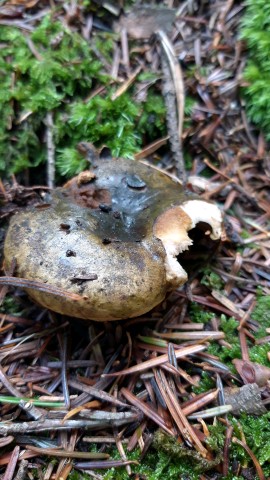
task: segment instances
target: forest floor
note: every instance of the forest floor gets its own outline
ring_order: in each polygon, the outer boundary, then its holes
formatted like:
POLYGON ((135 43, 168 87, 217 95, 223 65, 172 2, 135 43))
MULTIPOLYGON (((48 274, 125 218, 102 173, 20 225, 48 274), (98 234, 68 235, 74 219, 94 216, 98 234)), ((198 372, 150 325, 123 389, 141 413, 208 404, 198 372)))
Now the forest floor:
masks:
MULTIPOLYGON (((83 91, 81 115, 87 117, 87 102, 96 101, 95 108, 103 108, 108 132, 97 128, 95 114, 91 126, 85 118, 70 128, 66 100, 47 110, 39 90, 38 107, 26 102, 18 114, 21 96, 5 104, 9 126, 9 143, 22 138, 22 125, 32 129, 31 118, 36 118, 35 136, 42 145, 44 162, 37 166, 29 164, 24 169, 10 157, 9 171, 17 174, 10 181, 4 173, 1 188, 1 234, 3 238, 9 217, 21 209, 39 193, 35 185, 38 180, 43 185, 59 184, 88 164, 70 153, 76 142, 91 142, 100 147, 105 143, 117 154, 143 158, 170 173, 187 177, 187 189, 219 205, 224 214, 224 239, 215 253, 192 251, 186 259, 189 276, 188 284, 169 295, 164 302, 146 315, 124 321, 88 324, 41 309, 19 288, 2 286, 0 318, 0 450, 1 479, 126 479, 263 479, 270 476, 270 428, 269 423, 270 385, 270 262, 269 205, 270 169, 267 145, 263 134, 250 123, 246 115, 244 89, 247 83, 244 76, 247 54, 245 45, 239 34, 244 8, 242 3, 230 1, 186 2, 171 8, 153 4, 150 9, 121 7, 109 2, 38 2, 34 0, 14 0, 0 4, 0 24, 3 29, 15 28, 25 39, 30 53, 36 63, 44 61, 33 35, 44 20, 49 24, 60 22, 65 31, 56 33, 50 47, 56 53, 67 31, 91 46, 91 56, 102 65, 102 75, 83 91), (178 358, 183 347, 205 345, 203 352, 178 358), (117 128, 114 141, 109 142, 113 127, 110 123, 110 114, 117 128), (63 142, 71 142, 72 130, 75 139, 63 156, 63 142), (127 108, 128 123, 116 123, 126 115, 122 108, 127 108), (114 118, 113 101, 120 112, 114 118), (197 262, 199 252, 204 254, 202 262, 197 262), (58 160, 58 142, 62 150, 58 160)), ((10 68, 13 86, 22 81, 10 68)), ((1 51, 12 46, 2 39, 1 51)), ((11 53, 4 60, 12 66, 11 53)), ((77 81, 88 75, 85 69, 77 81)), ((71 113, 78 118, 78 106, 71 113)), ((1 278, 12 273, 3 271, 1 278)), ((56 95, 62 89, 57 84, 56 95)))

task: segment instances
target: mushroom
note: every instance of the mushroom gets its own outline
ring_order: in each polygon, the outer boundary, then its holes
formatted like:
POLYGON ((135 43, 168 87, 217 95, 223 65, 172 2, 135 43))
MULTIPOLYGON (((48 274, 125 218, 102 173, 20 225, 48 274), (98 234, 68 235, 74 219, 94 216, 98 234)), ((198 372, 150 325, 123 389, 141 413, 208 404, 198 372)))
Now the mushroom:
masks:
POLYGON ((45 199, 43 205, 27 207, 25 211, 13 216, 8 229, 4 246, 5 264, 7 268, 16 260, 16 276, 42 282, 55 288, 55 293, 28 288, 27 292, 41 306, 69 316, 100 321, 124 319, 144 314, 163 301, 168 291, 178 288, 186 282, 187 274, 176 257, 193 243, 188 234, 199 222, 207 223, 209 237, 213 240, 221 239, 222 223, 221 212, 215 204, 187 195, 179 181, 153 167, 141 162, 123 159, 109 159, 99 158, 92 171, 83 172, 63 186, 52 191, 49 200, 45 199), (79 294, 78 300, 56 294, 58 289, 62 289, 71 294, 79 294))

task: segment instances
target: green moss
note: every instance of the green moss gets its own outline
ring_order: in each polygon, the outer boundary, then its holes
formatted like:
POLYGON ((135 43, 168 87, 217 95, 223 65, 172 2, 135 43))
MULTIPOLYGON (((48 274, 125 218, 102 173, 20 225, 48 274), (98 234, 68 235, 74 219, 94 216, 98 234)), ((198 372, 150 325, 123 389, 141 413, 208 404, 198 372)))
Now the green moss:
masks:
POLYGON ((206 268, 205 270, 204 268, 204 274, 201 280, 201 284, 202 284, 212 289, 218 290, 222 290, 224 285, 224 283, 220 276, 216 273, 212 271, 211 270, 210 268, 206 268))
MULTIPOLYGON (((140 451, 137 449, 131 453, 127 453, 128 460, 137 460, 138 465, 132 465, 132 470, 135 474, 139 474, 144 478, 148 480, 177 480, 181 479, 190 480, 199 480, 202 473, 211 470, 215 471, 215 467, 222 461, 223 450, 226 430, 226 426, 217 421, 212 425, 208 426, 210 435, 207 439, 208 448, 213 452, 213 461, 207 461, 194 451, 188 448, 174 438, 169 436, 160 430, 155 433, 153 445, 144 458, 143 462, 140 462, 140 451)), ((258 417, 254 417, 249 415, 242 415, 239 419, 229 416, 229 419, 234 429, 233 435, 241 439, 242 432, 244 434, 248 445, 254 453, 262 467, 266 476, 270 475, 270 421, 269 423, 270 413, 258 417)), ((232 442, 230 448, 230 460, 236 459, 243 466, 253 467, 251 459, 240 445, 232 442)), ((126 480, 130 479, 124 467, 96 472, 101 474, 105 480, 126 480)), ((70 480, 85 480, 89 477, 74 470, 69 475, 70 480)), ((240 476, 235 476, 231 471, 223 480, 240 480, 245 477, 240 476)), ((109 451, 112 458, 116 459, 120 458, 117 448, 113 447, 109 451)), ((254 476, 254 480, 257 480, 258 476, 254 476)))
MULTIPOLYGON (((255 416, 241 414, 239 420, 232 417, 230 420, 234 428, 234 434, 241 440, 241 432, 243 432, 248 446, 252 450, 263 469, 266 476, 270 475, 270 421, 269 423, 270 416, 269 412, 256 418, 255 416)), ((232 457, 236 458, 243 463, 245 461, 250 463, 250 458, 242 447, 232 442, 232 457)))
POLYGON ((191 318, 193 322, 202 323, 208 323, 211 319, 215 317, 215 314, 207 311, 200 305, 198 303, 192 302, 191 304, 189 313, 191 318))
POLYGON ((261 364, 265 366, 270 367, 270 363, 268 359, 267 355, 269 351, 269 343, 265 343, 267 344, 257 345, 253 346, 249 348, 250 361, 255 362, 261 364))
POLYGON ((53 133, 56 150, 56 164, 59 175, 72 176, 88 165, 75 149, 79 141, 88 141, 94 143, 97 147, 105 144, 111 149, 114 156, 132 157, 141 147, 145 138, 151 137, 151 141, 165 134, 165 108, 161 94, 154 85, 148 89, 147 97, 145 103, 139 103, 133 100, 133 89, 112 101, 112 95, 119 86, 109 87, 110 79, 104 72, 101 63, 96 56, 97 49, 107 60, 112 58, 114 34, 102 33, 95 36, 91 46, 76 31, 70 30, 59 22, 52 20, 53 13, 46 16, 31 34, 24 34, 19 29, 3 26, 0 31, 1 52, 0 65, 0 108, 1 112, 0 127, 0 174, 17 173, 26 168, 39 166, 46 158, 45 124, 47 112, 52 112, 54 125, 53 133), (91 97, 91 93, 98 87, 104 85, 103 93, 91 97))
POLYGON ((16 298, 13 295, 9 294, 5 298, 1 306, 0 307, 0 312, 3 313, 13 315, 17 315, 21 314, 22 309, 20 305, 16 302, 16 298))
POLYGON ((244 79, 248 82, 248 86, 242 88, 246 101, 247 112, 250 119, 261 128, 263 128, 267 139, 270 140, 270 45, 270 5, 268 0, 258 0, 255 2, 252 0, 246 0, 247 7, 242 22, 241 38, 246 41, 249 51, 249 59, 244 72, 244 79))
MULTIPOLYGON (((263 329, 270 327, 270 295, 263 296, 263 295, 258 292, 257 300, 256 305, 251 315, 252 319, 257 321, 263 329)), ((261 333, 265 335, 264 329, 261 333)))
POLYGON ((225 333, 225 341, 229 343, 231 347, 220 346, 218 343, 212 343, 209 347, 208 352, 214 355, 218 356, 219 360, 229 367, 231 370, 232 366, 231 361, 236 358, 241 358, 241 351, 238 334, 237 328, 239 324, 233 317, 228 318, 223 313, 220 317, 220 330, 225 333))
MULTIPOLYGON (((251 315, 252 319, 258 322, 259 326, 258 331, 254 333, 255 339, 259 339, 265 337, 266 333, 265 329, 270 327, 270 295, 263 296, 260 291, 258 291, 257 302, 255 307, 251 315)), ((270 363, 267 355, 269 351, 269 346, 268 342, 264 344, 251 346, 249 349, 250 359, 251 361, 259 363, 268 367, 270 367, 270 363)))
POLYGON ((208 426, 209 431, 210 435, 207 439, 207 443, 213 452, 217 452, 219 455, 223 449, 224 445, 224 439, 226 431, 226 426, 219 422, 216 422, 216 424, 208 426))
POLYGON ((215 380, 211 374, 205 371, 203 371, 201 375, 200 381, 198 386, 194 387, 193 388, 194 393, 198 394, 206 392, 214 388, 215 388, 216 384, 215 380))

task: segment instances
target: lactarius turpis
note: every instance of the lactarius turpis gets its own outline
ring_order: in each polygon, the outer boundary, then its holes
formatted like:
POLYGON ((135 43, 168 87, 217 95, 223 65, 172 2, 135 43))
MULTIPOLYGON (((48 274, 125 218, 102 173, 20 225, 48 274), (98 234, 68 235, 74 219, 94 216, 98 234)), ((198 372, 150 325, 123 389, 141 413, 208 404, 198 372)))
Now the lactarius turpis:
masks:
POLYGON ((12 217, 6 238, 4 251, 6 268, 16 261, 16 276, 44 283, 56 289, 79 295, 77 301, 69 297, 28 288, 27 292, 40 305, 65 315, 99 321, 115 320, 138 316, 148 312, 165 298, 166 293, 183 285, 187 279, 187 274, 176 257, 193 243, 187 233, 201 221, 209 226, 207 233, 212 240, 220 240, 222 228, 222 218, 220 210, 215 204, 187 196, 181 184, 164 173, 141 162, 122 159, 99 159, 92 171, 83 172, 63 186, 52 191, 42 208, 29 207, 12 217))

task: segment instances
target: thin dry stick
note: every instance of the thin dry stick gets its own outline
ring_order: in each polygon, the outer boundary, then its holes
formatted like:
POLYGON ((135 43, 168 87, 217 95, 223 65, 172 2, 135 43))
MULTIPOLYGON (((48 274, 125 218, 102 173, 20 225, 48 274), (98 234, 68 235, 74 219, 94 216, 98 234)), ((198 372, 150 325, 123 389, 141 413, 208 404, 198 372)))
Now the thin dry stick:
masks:
POLYGON ((260 480, 266 480, 266 478, 260 465, 256 457, 252 451, 248 446, 247 444, 235 437, 233 437, 232 440, 233 443, 236 443, 244 448, 244 449, 248 454, 252 460, 257 471, 258 476, 260 480))
MULTIPOLYGON (((26 401, 22 399, 19 403, 19 405, 28 415, 36 420, 40 420, 43 416, 44 415, 44 411, 43 410, 36 407, 31 403, 31 399, 29 397, 29 402, 26 402, 26 401)), ((2 367, 0 365, 0 380, 4 386, 5 386, 9 393, 11 393, 13 396, 17 398, 21 398, 21 394, 11 383, 5 373, 2 367)))
POLYGON ((52 112, 47 112, 45 122, 47 129, 46 135, 47 151, 47 183, 49 188, 53 188, 54 187, 55 175, 55 147, 53 137, 53 130, 54 126, 53 121, 53 117, 52 112))
MULTIPOLYGON (((103 374, 102 377, 118 376, 122 375, 126 375, 140 372, 163 364, 169 362, 168 354, 164 354, 150 360, 148 360, 132 367, 116 372, 107 374, 103 374)), ((186 356, 192 354, 199 352, 205 349, 207 345, 191 345, 193 346, 184 347, 176 351, 175 354, 176 358, 178 359, 186 356)))
POLYGON ((64 332, 64 334, 62 337, 58 336, 61 350, 61 355, 62 367, 61 371, 62 387, 64 395, 66 409, 67 408, 69 411, 70 407, 70 397, 68 385, 67 374, 67 343, 68 341, 67 332, 64 332))
POLYGON ((106 459, 110 457, 110 455, 105 453, 93 452, 80 452, 76 451, 62 450, 55 448, 42 448, 36 447, 32 445, 26 445, 26 448, 31 451, 35 452, 39 454, 53 456, 61 458, 69 458, 92 459, 106 459))
POLYGON ((184 415, 187 416, 197 411, 209 403, 214 401, 216 398, 218 394, 218 390, 215 390, 215 391, 208 393, 202 395, 197 397, 194 397, 194 402, 187 404, 189 405, 183 406, 182 404, 182 410, 184 415))
POLYGON ((49 285, 42 282, 16 277, 8 276, 0 277, 0 286, 5 285, 24 288, 37 290, 54 295, 68 298, 75 301, 83 300, 83 297, 77 294, 70 292, 64 290, 55 286, 49 285))
POLYGON ((224 459, 222 467, 224 477, 226 477, 228 475, 229 469, 229 454, 230 446, 232 438, 233 431, 233 427, 231 425, 227 428, 226 433, 225 441, 224 445, 223 456, 224 459))
POLYGON ((164 78, 163 89, 163 93, 166 106, 167 124, 168 132, 170 136, 170 142, 177 174, 184 184, 186 181, 186 175, 182 147, 182 139, 184 112, 185 99, 183 78, 180 65, 175 55, 173 47, 169 39, 163 30, 159 30, 157 33, 162 49, 161 60, 164 78))
POLYGON ((23 434, 33 432, 57 431, 75 429, 95 429, 97 430, 115 425, 119 426, 131 423, 137 420, 137 416, 128 412, 124 415, 124 418, 115 420, 111 418, 107 419, 106 418, 99 420, 91 420, 84 418, 77 420, 67 420, 64 424, 61 419, 54 419, 23 422, 16 423, 0 422, 0 435, 9 435, 10 433, 19 434, 23 434))
POLYGON ((24 459, 23 458, 20 462, 20 464, 16 475, 13 480, 24 480, 26 476, 28 467, 28 460, 24 459))
POLYGON ((13 478, 14 471, 15 471, 19 456, 20 451, 20 447, 19 446, 15 446, 13 451, 9 462, 3 477, 2 476, 3 480, 9 480, 13 478))

